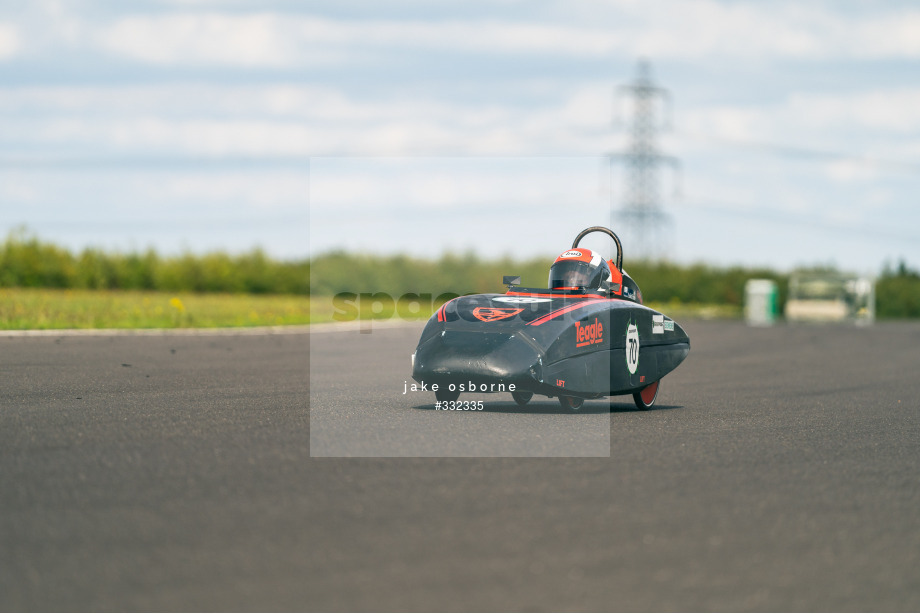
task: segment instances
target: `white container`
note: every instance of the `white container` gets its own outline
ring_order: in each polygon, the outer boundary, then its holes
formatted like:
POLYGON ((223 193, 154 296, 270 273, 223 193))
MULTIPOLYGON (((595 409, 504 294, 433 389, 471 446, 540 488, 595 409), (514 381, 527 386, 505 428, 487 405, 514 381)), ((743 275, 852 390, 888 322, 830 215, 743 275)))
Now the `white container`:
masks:
POLYGON ((775 323, 777 316, 778 290, 777 285, 773 280, 763 279, 751 279, 746 282, 745 289, 745 318, 748 324, 754 326, 770 326, 775 323))

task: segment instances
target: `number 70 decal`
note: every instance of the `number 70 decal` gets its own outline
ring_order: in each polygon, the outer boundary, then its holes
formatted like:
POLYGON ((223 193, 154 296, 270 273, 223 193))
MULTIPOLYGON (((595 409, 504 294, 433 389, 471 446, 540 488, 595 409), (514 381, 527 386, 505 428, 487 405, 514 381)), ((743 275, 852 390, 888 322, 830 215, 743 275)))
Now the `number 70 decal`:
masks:
POLYGON ((626 341, 626 363, 630 374, 635 374, 637 370, 638 366, 640 344, 638 330, 636 324, 630 323, 627 328, 626 341))

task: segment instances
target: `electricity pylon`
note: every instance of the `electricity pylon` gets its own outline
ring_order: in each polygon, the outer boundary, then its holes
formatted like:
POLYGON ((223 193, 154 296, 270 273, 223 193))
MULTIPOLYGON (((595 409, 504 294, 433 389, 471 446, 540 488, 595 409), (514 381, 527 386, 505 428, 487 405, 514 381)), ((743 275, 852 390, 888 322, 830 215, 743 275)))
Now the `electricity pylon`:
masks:
POLYGON ((677 158, 660 153, 657 146, 657 135, 660 130, 669 128, 667 118, 670 114, 671 100, 669 91, 655 85, 651 80, 649 63, 644 60, 639 60, 637 76, 631 83, 618 86, 616 92, 616 104, 621 104, 622 97, 629 96, 632 113, 628 144, 626 152, 609 154, 610 165, 616 162, 622 163, 626 171, 625 192, 622 206, 617 210, 614 205, 613 188, 611 183, 611 222, 613 228, 623 228, 629 239, 630 253, 641 258, 661 258, 665 232, 672 222, 661 206, 659 196, 659 168, 665 164, 676 169, 680 167, 677 158))

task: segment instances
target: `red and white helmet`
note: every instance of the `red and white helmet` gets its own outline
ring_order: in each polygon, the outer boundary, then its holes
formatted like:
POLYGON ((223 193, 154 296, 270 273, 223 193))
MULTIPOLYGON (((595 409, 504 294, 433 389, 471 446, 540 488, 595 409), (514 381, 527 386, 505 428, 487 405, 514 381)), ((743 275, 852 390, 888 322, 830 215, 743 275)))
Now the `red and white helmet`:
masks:
POLYGON ((556 289, 609 289, 612 279, 610 265, 601 255, 584 248, 573 248, 562 253, 551 266, 549 274, 549 288, 556 289))

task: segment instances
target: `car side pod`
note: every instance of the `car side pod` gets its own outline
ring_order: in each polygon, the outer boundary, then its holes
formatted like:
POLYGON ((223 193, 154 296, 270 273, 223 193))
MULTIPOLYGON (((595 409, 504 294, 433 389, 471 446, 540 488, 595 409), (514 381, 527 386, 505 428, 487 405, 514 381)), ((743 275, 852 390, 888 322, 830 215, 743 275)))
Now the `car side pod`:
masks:
POLYGON ((648 409, 654 404, 661 379, 679 365, 689 353, 689 338, 678 324, 657 311, 630 301, 582 296, 553 296, 545 291, 531 292, 527 289, 500 294, 464 296, 451 302, 428 321, 414 355, 412 376, 418 383, 439 384, 438 401, 456 400, 462 392, 510 392, 519 404, 526 404, 533 395, 556 397, 566 411, 579 411, 584 400, 614 395, 632 395, 639 409, 648 409), (525 299, 541 299, 526 303, 525 299))

